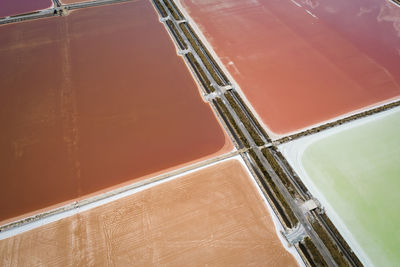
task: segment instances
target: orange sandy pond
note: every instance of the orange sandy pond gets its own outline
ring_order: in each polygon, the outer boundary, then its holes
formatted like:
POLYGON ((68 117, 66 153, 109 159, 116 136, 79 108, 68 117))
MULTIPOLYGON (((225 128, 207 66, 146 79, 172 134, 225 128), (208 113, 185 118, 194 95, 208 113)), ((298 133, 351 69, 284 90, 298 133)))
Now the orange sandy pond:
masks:
POLYGON ((197 24, 267 127, 276 134, 283 134, 301 129, 335 117, 400 95, 400 7, 386 0, 211 0, 179 0, 197 24))
POLYGON ((0 27, 0 174, 1 178, 0 195, 0 221, 86 195, 137 178, 212 155, 232 147, 208 104, 202 101, 195 83, 181 58, 177 56, 174 46, 150 2, 142 1, 86 9, 72 12, 68 16, 24 22, 0 27))
POLYGON ((229 160, 159 185, 116 201, 55 222, 4 240, 0 241, 0 261, 3 266, 25 266, 34 265, 57 266, 128 266, 133 265, 141 266, 297 266, 295 259, 283 246, 278 237, 270 215, 244 167, 236 160, 229 160))

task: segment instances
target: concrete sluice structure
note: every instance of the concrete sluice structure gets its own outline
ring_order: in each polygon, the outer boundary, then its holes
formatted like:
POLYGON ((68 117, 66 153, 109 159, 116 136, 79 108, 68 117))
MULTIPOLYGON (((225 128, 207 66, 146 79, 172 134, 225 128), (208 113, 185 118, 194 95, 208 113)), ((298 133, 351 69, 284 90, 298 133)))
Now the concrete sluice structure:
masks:
POLYGON ((228 158, 238 154, 209 105, 202 100, 199 89, 173 45, 149 1, 138 1, 73 11, 64 17, 56 17, 0 26, 0 86, 0 122, 5 129, 0 137, 2 186, 0 190, 0 226, 21 219, 16 224, 0 229, 0 262, 2 266, 46 265, 51 266, 84 265, 188 265, 192 264, 233 265, 241 264, 297 266, 294 249, 285 248, 260 192, 243 164, 236 159, 230 159, 219 162, 225 154, 228 158), (206 161, 201 169, 170 178, 165 182, 159 181, 140 186, 130 195, 124 197, 114 196, 92 208, 78 205, 90 197, 140 181, 150 180, 173 170, 178 171, 206 161), (77 205, 73 210, 62 211, 63 204, 77 205))
MULTIPOLYGON (((0 138, 0 158, 4 163, 0 171, 6 178, 0 193, 0 262, 6 266, 39 264, 44 265, 179 265, 296 265, 306 263, 332 266, 346 264, 357 266, 361 264, 346 243, 333 224, 320 228, 322 209, 314 205, 305 214, 299 207, 312 196, 299 178, 287 177, 290 167, 285 158, 279 159, 276 137, 361 109, 399 97, 399 73, 392 57, 397 42, 387 24, 393 11, 387 8, 373 32, 384 31, 388 36, 384 44, 377 42, 370 46, 356 42, 368 39, 355 19, 356 39, 349 37, 341 23, 335 23, 334 12, 318 1, 186 1, 179 1, 187 8, 179 11, 171 1, 153 2, 159 8, 166 31, 156 17, 151 1, 141 0, 90 8, 79 0, 66 0, 64 4, 73 3, 63 17, 44 19, 0 27, 0 87, 0 122, 6 129, 0 138), (247 98, 269 128, 273 142, 260 126, 258 115, 254 116, 241 98, 247 98), (388 53, 374 53, 373 45, 388 47, 388 53), (278 229, 294 247, 284 247, 278 229), (232 117, 242 136, 234 136, 232 117), (203 47, 199 39, 194 43, 197 33, 208 48, 203 47), (201 100, 202 89, 211 94, 204 94, 205 102, 201 100), (244 161, 229 158, 239 154, 244 161), (245 32, 239 39, 236 30, 245 32), (228 134, 239 150, 235 150, 228 134), (225 66, 219 70, 220 59, 225 66), (218 106, 216 100, 226 102, 218 106), (221 45, 221 36, 227 38, 221 45), (217 63, 212 59, 218 53, 217 63)), ((340 1, 335 4, 336 11, 343 8, 340 1)), ((361 12, 361 16, 376 12, 372 10, 361 12)), ((356 1, 350 12, 361 4, 356 1)))
POLYGON ((281 146, 279 148, 310 190, 321 202, 329 216, 354 250, 366 266, 397 266, 400 261, 400 235, 398 229, 400 222, 400 209, 398 205, 400 198, 398 191, 400 187, 400 107, 395 109, 361 119, 350 125, 339 126, 323 133, 303 138, 281 146))

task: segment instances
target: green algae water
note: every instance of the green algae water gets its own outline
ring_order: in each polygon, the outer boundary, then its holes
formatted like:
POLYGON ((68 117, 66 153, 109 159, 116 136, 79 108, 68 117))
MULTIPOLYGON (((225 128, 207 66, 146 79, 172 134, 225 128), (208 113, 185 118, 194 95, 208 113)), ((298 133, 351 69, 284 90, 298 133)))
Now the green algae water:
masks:
POLYGON ((302 158, 302 163, 311 181, 328 202, 333 210, 337 214, 374 265, 379 266, 400 266, 400 110, 375 120, 340 132, 315 142, 306 149, 302 158))

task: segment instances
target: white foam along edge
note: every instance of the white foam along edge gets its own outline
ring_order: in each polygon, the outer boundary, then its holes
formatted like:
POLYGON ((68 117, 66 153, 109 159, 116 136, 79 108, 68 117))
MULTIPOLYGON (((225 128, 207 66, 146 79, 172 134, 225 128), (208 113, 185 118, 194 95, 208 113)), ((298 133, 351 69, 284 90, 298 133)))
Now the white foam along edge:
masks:
POLYGON ((310 136, 306 136, 290 142, 278 146, 278 148, 291 166, 294 169, 313 196, 317 198, 324 208, 327 214, 339 231, 343 237, 353 250, 363 264, 367 266, 373 266, 372 261, 361 247, 343 221, 330 204, 322 193, 318 189, 318 188, 312 181, 302 163, 302 158, 305 151, 309 146, 318 141, 341 132, 373 122, 395 113, 400 112, 400 106, 392 109, 347 123, 310 136))
POLYGON ((284 232, 284 228, 264 195, 256 181, 255 177, 253 175, 249 170, 246 165, 243 159, 238 155, 234 157, 231 159, 235 159, 239 161, 244 167, 253 184, 263 201, 272 219, 276 233, 284 248, 294 257, 297 262, 301 267, 306 266, 303 260, 298 252, 295 248, 294 246, 289 246, 289 245, 286 239, 282 236, 282 232, 284 232))
POLYGON ((2 240, 37 228, 60 220, 74 215, 109 203, 134 194, 148 189, 156 186, 182 177, 190 174, 235 158, 233 156, 220 160, 189 170, 183 172, 179 174, 160 180, 149 183, 147 183, 151 178, 131 184, 126 186, 127 187, 136 186, 133 188, 116 194, 112 194, 107 197, 112 191, 106 192, 95 197, 100 199, 89 203, 81 205, 71 209, 71 204, 72 206, 76 203, 68 204, 58 209, 60 212, 45 217, 34 221, 23 224, 20 226, 16 226, 8 230, 4 230, 3 232, 0 232, 0 240, 2 240), (64 207, 67 209, 63 211, 64 207))

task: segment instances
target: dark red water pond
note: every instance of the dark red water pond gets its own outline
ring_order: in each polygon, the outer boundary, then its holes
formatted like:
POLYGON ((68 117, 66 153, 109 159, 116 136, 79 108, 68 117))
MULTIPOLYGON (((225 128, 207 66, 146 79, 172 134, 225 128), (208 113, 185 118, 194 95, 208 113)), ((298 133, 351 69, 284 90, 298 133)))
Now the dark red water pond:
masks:
POLYGON ((146 175, 195 160, 219 151, 224 146, 226 141, 224 133, 208 105, 202 101, 195 83, 181 58, 177 56, 175 48, 149 1, 134 2, 86 9, 73 12, 69 16, 37 20, 0 27, 0 149, 0 221, 12 217, 78 197, 146 175))
POLYGON ((50 0, 1 0, 0 3, 0 17, 10 16, 37 11, 39 10, 48 8, 52 6, 52 1, 50 0))

